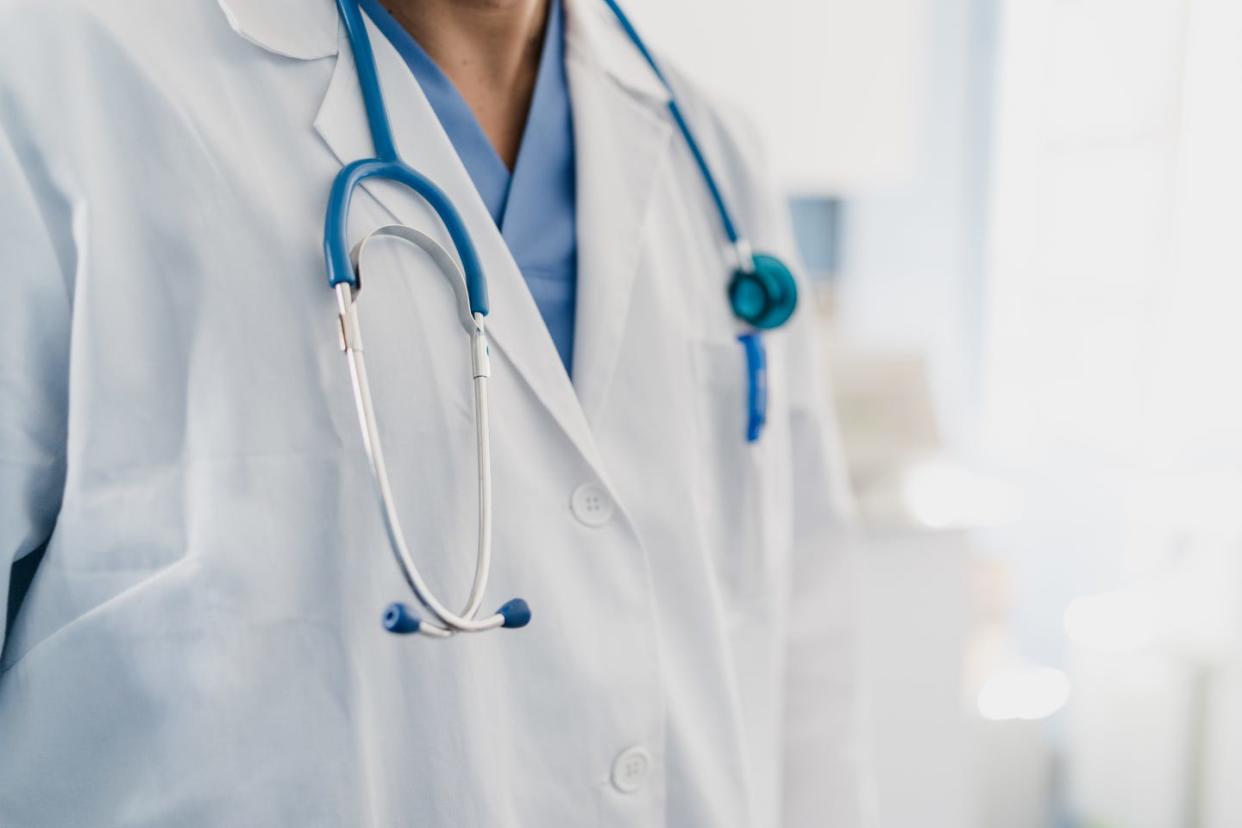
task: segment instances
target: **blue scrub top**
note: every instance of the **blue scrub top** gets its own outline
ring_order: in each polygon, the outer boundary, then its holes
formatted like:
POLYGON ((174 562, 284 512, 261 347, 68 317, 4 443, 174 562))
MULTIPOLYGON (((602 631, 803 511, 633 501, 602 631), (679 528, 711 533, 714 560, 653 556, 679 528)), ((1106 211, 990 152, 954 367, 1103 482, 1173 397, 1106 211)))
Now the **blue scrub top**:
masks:
POLYGON ((536 83, 513 172, 501 160, 470 108, 449 79, 409 33, 384 9, 379 0, 361 0, 361 6, 402 56, 424 92, 508 246, 539 309, 567 373, 571 374, 577 285, 576 184, 571 106, 565 70, 562 0, 551 0, 536 83))

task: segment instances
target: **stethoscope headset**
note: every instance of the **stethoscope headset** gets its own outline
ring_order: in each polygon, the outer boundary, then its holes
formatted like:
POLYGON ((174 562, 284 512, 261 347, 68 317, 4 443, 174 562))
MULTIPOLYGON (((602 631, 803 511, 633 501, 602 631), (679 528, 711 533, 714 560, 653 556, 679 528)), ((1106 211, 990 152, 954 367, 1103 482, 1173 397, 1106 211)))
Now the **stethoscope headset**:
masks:
MULTIPOLYGON (((478 616, 490 571, 492 531, 492 491, 487 382, 491 371, 485 319, 489 311, 486 279, 471 236, 461 216, 444 191, 401 159, 390 128, 371 44, 358 0, 335 0, 354 56, 376 157, 352 161, 341 170, 333 184, 327 209, 324 246, 328 279, 337 294, 341 344, 347 358, 364 445, 381 502, 386 532, 402 575, 425 612, 423 617, 403 603, 392 603, 383 614, 383 625, 389 632, 446 638, 455 634, 525 626, 531 619, 530 607, 520 598, 511 599, 490 615, 478 616), (419 572, 401 528, 387 471, 367 376, 356 299, 361 289, 364 256, 369 242, 380 237, 399 238, 424 250, 452 283, 461 323, 469 338, 474 393, 479 511, 475 575, 464 609, 455 613, 437 599, 419 572), (455 256, 433 238, 411 227, 392 225, 377 229, 351 249, 346 235, 351 199, 358 186, 367 179, 388 180, 411 188, 434 210, 450 236, 455 256)), ((614 0, 604 0, 629 38, 669 93, 668 109, 707 186, 736 263, 726 291, 734 315, 752 330, 770 330, 789 320, 797 304, 797 286, 789 268, 774 256, 753 252, 740 233, 713 174, 667 80, 628 18, 614 0)))

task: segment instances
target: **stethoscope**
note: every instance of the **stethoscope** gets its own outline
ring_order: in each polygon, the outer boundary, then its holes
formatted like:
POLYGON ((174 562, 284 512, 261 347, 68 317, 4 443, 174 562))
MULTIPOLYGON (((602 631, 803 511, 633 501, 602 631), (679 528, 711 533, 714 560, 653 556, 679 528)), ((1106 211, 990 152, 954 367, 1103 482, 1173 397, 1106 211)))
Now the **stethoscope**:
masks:
MULTIPOLYGON (((385 527, 392 550, 406 582, 425 611, 424 617, 400 602, 389 605, 382 623, 389 632, 446 638, 455 634, 526 626, 532 613, 523 599, 514 598, 489 615, 478 616, 490 571, 492 530, 492 484, 488 409, 489 347, 484 321, 489 311, 486 278, 466 224, 444 191, 401 159, 391 131, 369 37, 358 0, 336 0, 352 51, 363 97, 376 157, 354 161, 343 168, 333 183, 326 215, 324 247, 328 278, 338 297, 340 346, 346 354, 364 446, 382 506, 385 527), (438 600, 420 574, 401 529, 385 462, 365 365, 361 330, 356 307, 367 247, 376 238, 399 238, 424 250, 451 282, 461 321, 469 340, 474 394, 479 508, 475 576, 464 608, 456 613, 438 600), (347 221, 352 197, 358 186, 367 179, 387 180, 410 187, 434 210, 448 232, 456 257, 428 234, 400 224, 380 227, 351 249, 347 239, 347 221)), ((670 94, 667 107, 707 186, 736 262, 727 292, 733 313, 751 329, 742 335, 750 378, 748 440, 756 440, 761 429, 766 391, 764 356, 756 331, 777 328, 791 317, 797 302, 796 283, 789 269, 776 257, 754 252, 739 232, 709 166, 665 76, 615 0, 604 0, 638 51, 670 94)))

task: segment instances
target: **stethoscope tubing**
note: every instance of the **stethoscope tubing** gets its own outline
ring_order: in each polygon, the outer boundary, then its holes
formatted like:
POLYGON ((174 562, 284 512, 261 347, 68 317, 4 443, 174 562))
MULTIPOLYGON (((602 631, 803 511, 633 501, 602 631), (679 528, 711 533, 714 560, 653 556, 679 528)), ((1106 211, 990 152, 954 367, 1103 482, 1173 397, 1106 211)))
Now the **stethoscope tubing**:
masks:
MULTIPOLYGON (((473 382, 475 403, 477 472, 479 504, 478 538, 475 575, 465 607, 460 613, 455 613, 438 600, 422 576, 406 542, 387 469, 367 373, 355 291, 351 285, 341 284, 336 290, 343 325, 342 331, 354 392, 354 399, 369 465, 380 497, 386 533, 403 576, 418 600, 438 623, 423 620, 418 631, 430 635, 444 637, 456 632, 477 632, 504 626, 504 617, 499 613, 480 619, 476 618, 490 574, 492 530, 492 493, 488 406, 486 376, 475 376, 473 382)), ((482 316, 477 319, 482 332, 482 316)))
MULTIPOLYGON (((682 112, 676 95, 669 81, 635 27, 615 0, 604 0, 632 43, 668 93, 669 97, 667 107, 706 184, 722 225, 724 233, 731 245, 744 244, 723 194, 692 129, 682 112)), ((749 267, 749 262, 742 261, 741 266, 749 267)))
MULTIPOLYGON (((431 619, 416 617, 400 604, 390 605, 383 622, 390 631, 446 638, 456 633, 523 627, 530 619, 530 610, 522 599, 513 599, 489 616, 478 617, 490 573, 492 537, 492 486, 488 386, 490 364, 484 320, 489 311, 486 278, 466 224, 443 189, 401 160, 384 102, 373 49, 358 0, 336 0, 353 56, 376 157, 347 163, 332 185, 325 222, 324 249, 328 279, 337 294, 342 346, 347 355, 358 418, 369 463, 381 503, 386 534, 404 579, 431 619), (462 321, 470 339, 475 414, 478 497, 479 505, 475 572, 467 602, 460 613, 454 613, 438 600, 421 575, 402 531, 388 474, 367 374, 356 301, 362 286, 362 250, 376 236, 398 236, 423 248, 452 283, 462 321), (405 185, 417 193, 438 216, 451 240, 458 259, 421 231, 395 225, 372 232, 350 254, 347 237, 349 211, 353 195, 362 182, 373 178, 405 185)), ((796 287, 787 269, 770 257, 755 256, 739 231, 705 156, 679 106, 675 91, 616 0, 604 0, 629 38, 669 94, 668 109, 705 182, 738 266, 729 293, 736 315, 760 327, 780 326, 792 311, 794 302, 788 300, 771 312, 772 285, 787 279, 786 301, 795 296, 796 287), (746 303, 734 299, 735 285, 742 285, 746 303), (767 304, 755 305, 756 296, 767 304)))

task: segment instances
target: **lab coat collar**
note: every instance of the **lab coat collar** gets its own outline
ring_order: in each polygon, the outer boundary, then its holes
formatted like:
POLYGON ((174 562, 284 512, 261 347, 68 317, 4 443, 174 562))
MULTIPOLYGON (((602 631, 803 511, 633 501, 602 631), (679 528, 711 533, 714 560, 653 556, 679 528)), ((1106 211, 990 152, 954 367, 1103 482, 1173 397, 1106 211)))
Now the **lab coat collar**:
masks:
POLYGON ((567 59, 594 65, 631 92, 653 103, 663 105, 669 100, 669 93, 626 34, 615 17, 602 0, 564 0, 567 23, 566 36, 567 59))
MULTIPOLYGON (((567 65, 572 103, 577 174, 578 291, 575 327, 574 384, 588 421, 595 423, 606 407, 609 389, 627 332, 642 322, 630 319, 631 299, 639 273, 644 225, 672 135, 672 125, 662 107, 652 105, 661 99, 649 89, 641 90, 611 82, 618 76, 600 63, 599 52, 585 48, 594 33, 588 29, 575 41, 577 49, 567 44, 567 65)), ((583 16, 569 19, 571 33, 575 23, 582 23, 583 16)), ((632 79, 641 85, 641 75, 635 72, 632 79)), ((645 62, 640 66, 654 79, 645 62)), ((622 65, 610 59, 608 67, 622 65)))
POLYGON ((340 19, 334 2, 329 0, 216 0, 231 27, 244 39, 272 53, 293 59, 310 60, 338 54, 340 19))
MULTIPOLYGON (((331 0, 216 0, 231 27, 244 39, 272 53, 293 59, 310 60, 336 55, 340 49, 340 21, 335 2, 331 0)), ((662 103, 668 100, 668 94, 601 0, 565 0, 567 27, 567 51, 599 66, 630 91, 662 103)))

